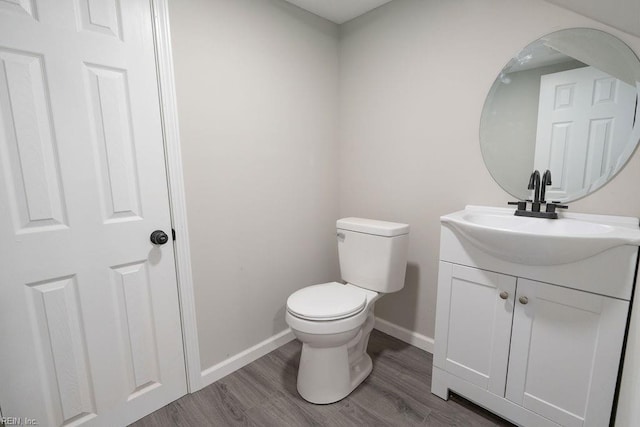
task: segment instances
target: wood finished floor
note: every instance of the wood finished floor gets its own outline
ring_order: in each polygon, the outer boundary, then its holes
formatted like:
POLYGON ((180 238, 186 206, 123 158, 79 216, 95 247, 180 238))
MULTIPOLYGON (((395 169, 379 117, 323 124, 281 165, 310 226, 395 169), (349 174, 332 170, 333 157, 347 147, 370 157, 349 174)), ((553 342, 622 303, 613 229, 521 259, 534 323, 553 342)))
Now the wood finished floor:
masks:
POLYGON ((342 401, 329 405, 313 405, 303 400, 296 391, 296 376, 300 354, 301 345, 296 339, 198 392, 187 395, 134 423, 133 427, 144 427, 261 426, 452 426, 477 427, 511 426, 513 425, 453 394, 449 401, 444 401, 430 393, 432 355, 374 329, 371 336, 368 351, 373 360, 373 372, 355 391, 342 401))

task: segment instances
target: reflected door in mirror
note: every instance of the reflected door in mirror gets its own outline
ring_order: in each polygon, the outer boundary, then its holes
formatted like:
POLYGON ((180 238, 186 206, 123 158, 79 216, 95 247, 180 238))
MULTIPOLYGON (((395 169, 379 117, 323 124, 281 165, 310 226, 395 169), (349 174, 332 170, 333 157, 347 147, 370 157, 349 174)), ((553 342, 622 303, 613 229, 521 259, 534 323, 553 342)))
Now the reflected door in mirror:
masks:
POLYGON ((535 169, 544 170, 548 169, 552 171, 553 184, 547 192, 549 200, 563 200, 574 194, 587 190, 594 184, 610 176, 617 165, 617 160, 625 149, 626 139, 633 127, 636 98, 636 89, 604 72, 590 66, 541 76, 537 131, 534 165, 535 169))

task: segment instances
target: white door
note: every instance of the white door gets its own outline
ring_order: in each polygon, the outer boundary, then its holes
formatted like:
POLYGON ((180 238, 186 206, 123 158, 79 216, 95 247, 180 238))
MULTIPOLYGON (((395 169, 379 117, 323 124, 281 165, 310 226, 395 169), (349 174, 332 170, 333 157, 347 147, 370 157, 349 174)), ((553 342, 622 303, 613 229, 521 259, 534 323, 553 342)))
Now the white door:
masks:
POLYGON ((439 269, 438 297, 436 319, 436 342, 440 344, 435 347, 434 365, 499 396, 504 396, 509 352, 509 345, 516 284, 515 277, 440 261, 439 269))
POLYGON ((534 168, 542 172, 547 169, 551 170, 553 183, 547 191, 547 200, 565 200, 568 195, 587 190, 592 184, 608 178, 618 166, 617 162, 626 145, 633 126, 636 98, 636 88, 593 67, 585 67, 541 76, 534 168))
POLYGON ((509 400, 566 427, 591 426, 604 426, 609 425, 629 302, 603 296, 519 278, 517 284, 516 308, 514 314, 506 396, 509 400))
POLYGON ((82 425, 122 426, 187 393, 173 250, 171 243, 155 247, 148 238, 153 230, 171 231, 149 0, 6 0, 0 2, 0 343, 0 404, 4 416, 36 419, 41 426, 82 425))

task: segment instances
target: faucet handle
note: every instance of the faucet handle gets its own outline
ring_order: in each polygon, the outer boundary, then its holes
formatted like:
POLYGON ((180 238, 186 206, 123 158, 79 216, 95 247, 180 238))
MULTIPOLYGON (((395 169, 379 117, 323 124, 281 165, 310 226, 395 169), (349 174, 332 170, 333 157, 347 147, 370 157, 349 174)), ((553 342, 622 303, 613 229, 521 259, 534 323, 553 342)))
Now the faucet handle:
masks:
POLYGON ((554 204, 557 208, 568 209, 568 205, 562 204, 562 202, 560 201, 553 201, 549 204, 554 204))
POLYGON ((517 210, 526 210, 527 205, 527 201, 512 201, 507 203, 509 204, 507 205, 517 205, 517 210))
POLYGON ((562 202, 558 201, 552 201, 552 202, 546 204, 546 212, 548 212, 552 213, 556 211, 556 209, 568 209, 568 205, 559 204, 562 202))

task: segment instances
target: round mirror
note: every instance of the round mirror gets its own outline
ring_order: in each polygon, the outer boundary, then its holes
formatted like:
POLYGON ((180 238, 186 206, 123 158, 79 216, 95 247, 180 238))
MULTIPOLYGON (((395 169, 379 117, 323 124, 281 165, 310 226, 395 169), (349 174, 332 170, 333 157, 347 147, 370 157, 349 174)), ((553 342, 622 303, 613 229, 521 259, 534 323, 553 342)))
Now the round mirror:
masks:
POLYGON ((621 170, 633 153, 640 139, 638 96, 640 92, 640 62, 635 54, 624 42, 605 32, 583 28, 574 28, 554 32, 531 43, 507 63, 496 79, 485 101, 480 124, 480 140, 484 161, 492 176, 503 189, 520 200, 531 199, 531 191, 527 187, 532 170, 539 170, 541 175, 547 170, 551 171, 552 184, 547 187, 547 200, 569 202, 581 198, 603 186, 621 170))

